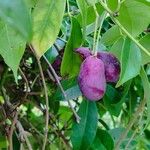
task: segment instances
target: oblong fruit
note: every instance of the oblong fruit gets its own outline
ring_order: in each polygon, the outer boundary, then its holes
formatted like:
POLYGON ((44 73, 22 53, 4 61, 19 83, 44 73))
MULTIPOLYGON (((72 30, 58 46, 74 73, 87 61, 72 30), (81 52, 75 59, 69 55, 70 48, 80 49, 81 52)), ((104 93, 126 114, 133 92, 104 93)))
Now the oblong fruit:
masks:
POLYGON ((109 82, 117 82, 119 78, 120 70, 120 64, 118 59, 112 54, 108 52, 98 52, 97 55, 97 57, 103 61, 104 62, 105 70, 106 81, 109 82))
POLYGON ((81 91, 84 96, 89 100, 96 101, 101 99, 104 95, 106 88, 106 84, 105 73, 104 64, 101 60, 94 56, 90 56, 86 58, 81 65, 80 72, 78 78, 78 83, 81 91))

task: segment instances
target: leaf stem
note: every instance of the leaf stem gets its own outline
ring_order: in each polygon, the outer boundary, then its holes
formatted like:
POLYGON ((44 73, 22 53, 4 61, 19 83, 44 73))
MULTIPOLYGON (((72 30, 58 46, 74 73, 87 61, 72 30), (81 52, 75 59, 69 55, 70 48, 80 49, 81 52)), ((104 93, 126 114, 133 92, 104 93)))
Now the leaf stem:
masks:
POLYGON ((19 111, 15 111, 17 112, 15 113, 13 121, 10 129, 9 138, 9 150, 13 150, 13 138, 12 140, 13 136, 13 132, 14 132, 15 125, 17 122, 19 111))
POLYGON ((50 63, 44 55, 43 56, 43 57, 47 63, 53 74, 57 83, 61 90, 65 99, 68 103, 68 104, 70 107, 76 119, 77 123, 81 122, 80 121, 80 118, 74 109, 70 101, 68 99, 67 101, 67 96, 59 80, 59 78, 54 69, 50 63))
POLYGON ((67 11, 69 18, 71 18, 70 7, 69 9, 70 4, 69 6, 69 0, 67 0, 67 11))
POLYGON ((96 38, 97 34, 98 22, 99 17, 96 6, 94 4, 93 8, 94 6, 94 11, 96 15, 95 28, 94 34, 93 47, 93 53, 95 57, 97 55, 97 51, 96 47, 97 49, 96 44, 96 38))
POLYGON ((100 37, 100 35, 103 23, 107 15, 107 12, 104 12, 101 16, 100 20, 101 18, 100 23, 100 24, 97 36, 96 47, 96 51, 98 48, 100 37))

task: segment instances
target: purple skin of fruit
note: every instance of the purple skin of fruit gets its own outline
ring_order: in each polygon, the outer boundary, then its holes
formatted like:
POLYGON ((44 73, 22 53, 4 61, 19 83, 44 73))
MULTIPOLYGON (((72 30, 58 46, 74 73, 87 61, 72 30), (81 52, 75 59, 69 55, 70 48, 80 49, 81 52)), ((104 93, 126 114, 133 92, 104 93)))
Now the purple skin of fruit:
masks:
MULTIPOLYGON (((120 64, 118 59, 112 54, 108 52, 101 52, 103 51, 97 53, 97 57, 100 59, 104 62, 105 70, 106 81, 108 82, 112 82, 116 83, 118 81, 120 72, 120 64)), ((90 48, 81 47, 77 49, 76 48, 76 52, 80 54, 83 58, 84 59, 85 59, 93 54, 91 52, 89 49, 90 48)))
POLYGON ((120 72, 120 65, 119 61, 113 54, 106 52, 98 52, 97 55, 97 57, 103 61, 104 62, 105 70, 106 81, 109 82, 114 82, 114 83, 118 81, 120 72))
POLYGON ((84 59, 92 55, 90 50, 88 50, 90 49, 85 47, 81 47, 76 49, 75 48, 75 52, 79 53, 82 57, 84 59))
POLYGON ((80 89, 82 93, 88 100, 95 101, 100 100, 104 95, 106 88, 106 84, 105 73, 104 64, 101 60, 94 56, 90 56, 86 58, 81 65, 80 72, 78 78, 78 82, 80 89))

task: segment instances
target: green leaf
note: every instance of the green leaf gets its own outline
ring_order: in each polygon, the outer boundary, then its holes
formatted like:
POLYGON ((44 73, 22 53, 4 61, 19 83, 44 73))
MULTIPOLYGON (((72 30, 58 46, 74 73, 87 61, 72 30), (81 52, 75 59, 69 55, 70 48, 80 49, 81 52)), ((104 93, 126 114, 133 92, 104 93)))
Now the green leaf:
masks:
POLYGON ((121 36, 121 34, 118 26, 116 25, 115 25, 112 27, 104 33, 101 39, 101 43, 105 45, 106 46, 110 46, 114 44, 114 42, 118 40, 121 36))
POLYGON ((1 0, 0 3, 0 17, 4 22, 9 24, 10 25, 18 32, 27 40, 31 40, 32 31, 31 22, 30 16, 27 8, 24 2, 22 1, 24 0, 1 0))
POLYGON ((62 123, 62 128, 66 122, 72 117, 72 113, 69 107, 67 106, 60 106, 59 109, 58 113, 59 115, 60 123, 62 123))
MULTIPOLYGON (((91 6, 87 8, 87 15, 86 20, 87 18, 86 22, 86 25, 90 25, 90 24, 95 22, 96 16, 93 6, 91 6)), ((104 10, 102 6, 101 7, 100 3, 96 3, 95 6, 96 4, 97 11, 100 16, 102 14, 104 10)), ((81 26, 82 24, 82 15, 80 12, 78 16, 77 14, 77 17, 76 17, 78 21, 80 24, 81 26)))
POLYGON ((95 137, 97 129, 98 115, 96 104, 95 102, 91 102, 87 100, 83 100, 81 104, 79 109, 78 114, 81 118, 80 122, 79 124, 75 122, 74 122, 72 131, 71 140, 73 145, 73 149, 76 150, 85 150, 89 148, 93 141, 95 137))
POLYGON ((144 91, 144 97, 147 101, 147 112, 148 110, 147 119, 147 126, 149 124, 150 120, 150 83, 148 79, 147 75, 143 67, 142 68, 140 74, 142 80, 144 91))
POLYGON ((150 3, 145 0, 125 0, 123 4, 121 6, 119 13, 118 19, 121 24, 135 37, 137 36, 146 29, 150 22, 150 3))
MULTIPOLYGON (((142 38, 141 38, 139 42, 140 42, 140 45, 141 43, 143 47, 144 46, 150 53, 150 34, 147 35, 142 38)), ((141 51, 142 59, 142 63, 143 65, 149 63, 150 63, 150 56, 146 55, 143 51, 141 51)))
POLYGON ((81 13, 82 18, 82 22, 83 34, 83 39, 87 38, 86 37, 86 28, 87 14, 87 6, 88 8, 86 1, 84 0, 77 0, 77 2, 79 9, 81 13))
MULTIPOLYGON (((118 87, 127 81, 138 75, 140 71, 141 61, 141 55, 140 50, 135 43, 134 43, 128 38, 126 38, 123 42, 123 43, 120 48, 121 54, 121 60, 120 58, 121 65, 121 69, 120 78, 116 86, 117 87, 118 87)), ((118 49, 119 51, 119 48, 118 49)))
POLYGON ((118 0, 108 0, 107 3, 108 7, 113 11, 115 12, 117 8, 118 4, 118 0))
POLYGON ((121 49, 123 45, 124 41, 124 39, 123 38, 119 38, 118 40, 114 42, 113 46, 111 47, 110 52, 113 53, 121 62, 121 54, 122 50, 121 49))
POLYGON ((39 1, 34 9, 33 14, 33 29, 34 33, 33 36, 32 43, 38 56, 40 57, 52 46, 56 39, 59 32, 62 21, 65 8, 65 5, 66 1, 64 0, 42 0, 44 1, 39 1))
POLYGON ((72 18, 72 23, 71 34, 66 46, 64 53, 64 54, 61 66, 61 75, 63 76, 68 75, 70 77, 74 77, 78 74, 81 62, 80 57, 79 55, 75 53, 75 48, 77 48, 81 45, 82 39, 82 34, 80 26, 78 22, 75 18, 72 18))
MULTIPOLYGON (((82 95, 77 82, 77 78, 75 77, 76 78, 65 79, 67 80, 62 80, 61 83, 66 94, 67 98, 67 100, 75 99, 82 95)), ((58 87, 52 99, 54 99, 56 101, 60 101, 65 100, 64 98, 64 94, 63 96, 61 89, 58 87)))
POLYGON ((97 0, 86 0, 86 1, 89 5, 93 5, 99 1, 97 0))
POLYGON ((104 130, 98 129, 96 135, 96 136, 93 143, 92 144, 90 150, 113 150, 114 144, 114 142, 112 138, 108 132, 104 130))
POLYGON ((131 82, 132 81, 128 81, 124 86, 124 89, 122 93, 120 94, 116 89, 109 85, 107 85, 107 88, 106 93, 103 99, 104 99, 104 104, 105 106, 111 114, 112 115, 116 116, 117 117, 118 117, 120 113, 122 108, 122 104, 125 102, 126 98, 127 95, 130 88, 131 82))
POLYGON ((4 149, 8 147, 8 142, 6 138, 6 137, 0 135, 0 149, 4 149))
MULTIPOLYGON (((77 83, 77 78, 70 78, 72 79, 65 80, 61 82, 62 85, 65 91, 67 99, 66 97, 67 100, 75 99, 82 95, 82 94, 77 83)), ((61 90, 60 89, 59 87, 56 91, 56 92, 53 97, 54 100, 58 101, 65 100, 61 90)))
POLYGON ((24 53, 26 42, 21 38, 19 33, 15 31, 7 25, 2 22, 0 22, 0 53, 4 59, 5 62, 12 70, 13 71, 16 82, 17 82, 17 72, 20 62, 21 59, 24 53))

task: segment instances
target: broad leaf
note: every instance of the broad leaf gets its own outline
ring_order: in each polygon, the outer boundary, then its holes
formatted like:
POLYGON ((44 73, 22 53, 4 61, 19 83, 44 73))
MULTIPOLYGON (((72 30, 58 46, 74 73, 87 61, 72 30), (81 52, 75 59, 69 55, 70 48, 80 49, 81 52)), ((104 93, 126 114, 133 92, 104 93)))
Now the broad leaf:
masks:
MULTIPOLYGON (((87 18, 86 22, 86 25, 90 25, 90 24, 95 22, 96 16, 93 6, 91 6, 87 8, 87 15, 86 20, 87 18)), ((101 7, 100 3, 96 3, 96 6, 98 14, 101 15, 104 10, 102 6, 101 7)), ((81 26, 82 24, 82 13, 78 13, 80 14, 76 16, 78 17, 76 17, 78 21, 80 24, 81 26)))
POLYGON ((61 66, 61 75, 63 76, 68 75, 69 77, 73 77, 77 75, 78 74, 81 62, 79 55, 78 56, 75 52, 75 48, 77 48, 81 45, 82 41, 82 34, 80 26, 78 22, 75 18, 72 18, 72 23, 71 34, 66 46, 64 53, 64 54, 61 66))
POLYGON ((147 101, 147 112, 148 110, 147 119, 147 126, 149 124, 150 120, 150 83, 146 73, 143 67, 142 68, 140 74, 142 80, 144 91, 144 97, 147 101))
POLYGON ((74 122, 72 131, 71 140, 73 145, 73 149, 76 150, 85 150, 89 148, 93 141, 95 137, 97 129, 98 115, 96 104, 95 102, 91 102, 86 100, 83 100, 81 104, 79 109, 78 114, 81 118, 80 122, 79 124, 75 122, 74 122))
MULTIPOLYGON (((140 44, 142 44, 150 53, 150 34, 147 35, 140 39, 140 42, 139 40, 140 44)), ((150 63, 150 56, 149 56, 142 51, 141 50, 142 60, 142 64, 145 64, 150 63)))
POLYGON ((121 91, 121 94, 114 88, 112 86, 108 85, 107 86, 106 94, 105 95, 103 99, 104 99, 104 104, 105 106, 111 114, 118 117, 120 113, 122 108, 122 104, 125 102, 126 98, 127 95, 130 88, 131 82, 132 81, 129 81, 124 85, 124 89, 122 93, 121 91))
POLYGON ((15 31, 19 31, 19 32, 26 40, 30 40, 31 39, 32 29, 31 25, 31 21, 28 10, 24 2, 22 1, 24 0, 1 0, 0 3, 0 17, 4 22, 9 24, 10 25, 15 29, 17 30, 15 31))
POLYGON ((116 11, 118 4, 118 0, 108 0, 107 3, 108 7, 114 12, 116 11))
POLYGON ((32 43, 38 56, 41 57, 48 49, 48 48, 52 46, 56 39, 59 32, 62 21, 65 8, 65 5, 66 1, 64 0, 42 0, 44 1, 39 1, 34 9, 33 14, 33 32, 34 30, 33 36, 32 43))
POLYGON ((102 43, 106 46, 110 46, 114 44, 114 42, 118 40, 121 36, 121 34, 118 26, 116 25, 115 25, 112 27, 104 33, 101 39, 101 43, 102 43))
POLYGON ((82 18, 82 22, 83 34, 83 39, 87 38, 85 37, 86 35, 86 28, 87 14, 87 4, 85 0, 77 0, 77 2, 79 9, 81 13, 82 18))
POLYGON ((129 38, 125 38, 127 39, 117 41, 120 43, 115 43, 115 45, 120 46, 122 47, 118 47, 114 46, 111 48, 114 49, 114 47, 117 49, 118 53, 121 53, 120 61, 121 63, 121 69, 120 78, 116 86, 117 86, 117 87, 121 85, 127 81, 138 75, 140 71, 141 61, 141 55, 140 50, 129 38))
POLYGON ((108 132, 104 130, 98 129, 96 135, 96 136, 93 143, 92 144, 90 150, 113 150, 114 144, 114 142, 112 138, 108 132))
POLYGON ((2 22, 0 22, 0 53, 4 59, 5 63, 11 68, 14 74, 16 82, 17 82, 17 72, 20 62, 21 59, 24 53, 25 47, 26 42, 23 40, 19 33, 15 31, 10 27, 4 23, 2 22))
POLYGON ((121 24, 134 36, 136 36, 140 34, 140 33, 144 31, 150 23, 150 3, 148 1, 144 0, 125 0, 123 4, 122 3, 119 13, 119 15, 118 19, 121 24))

